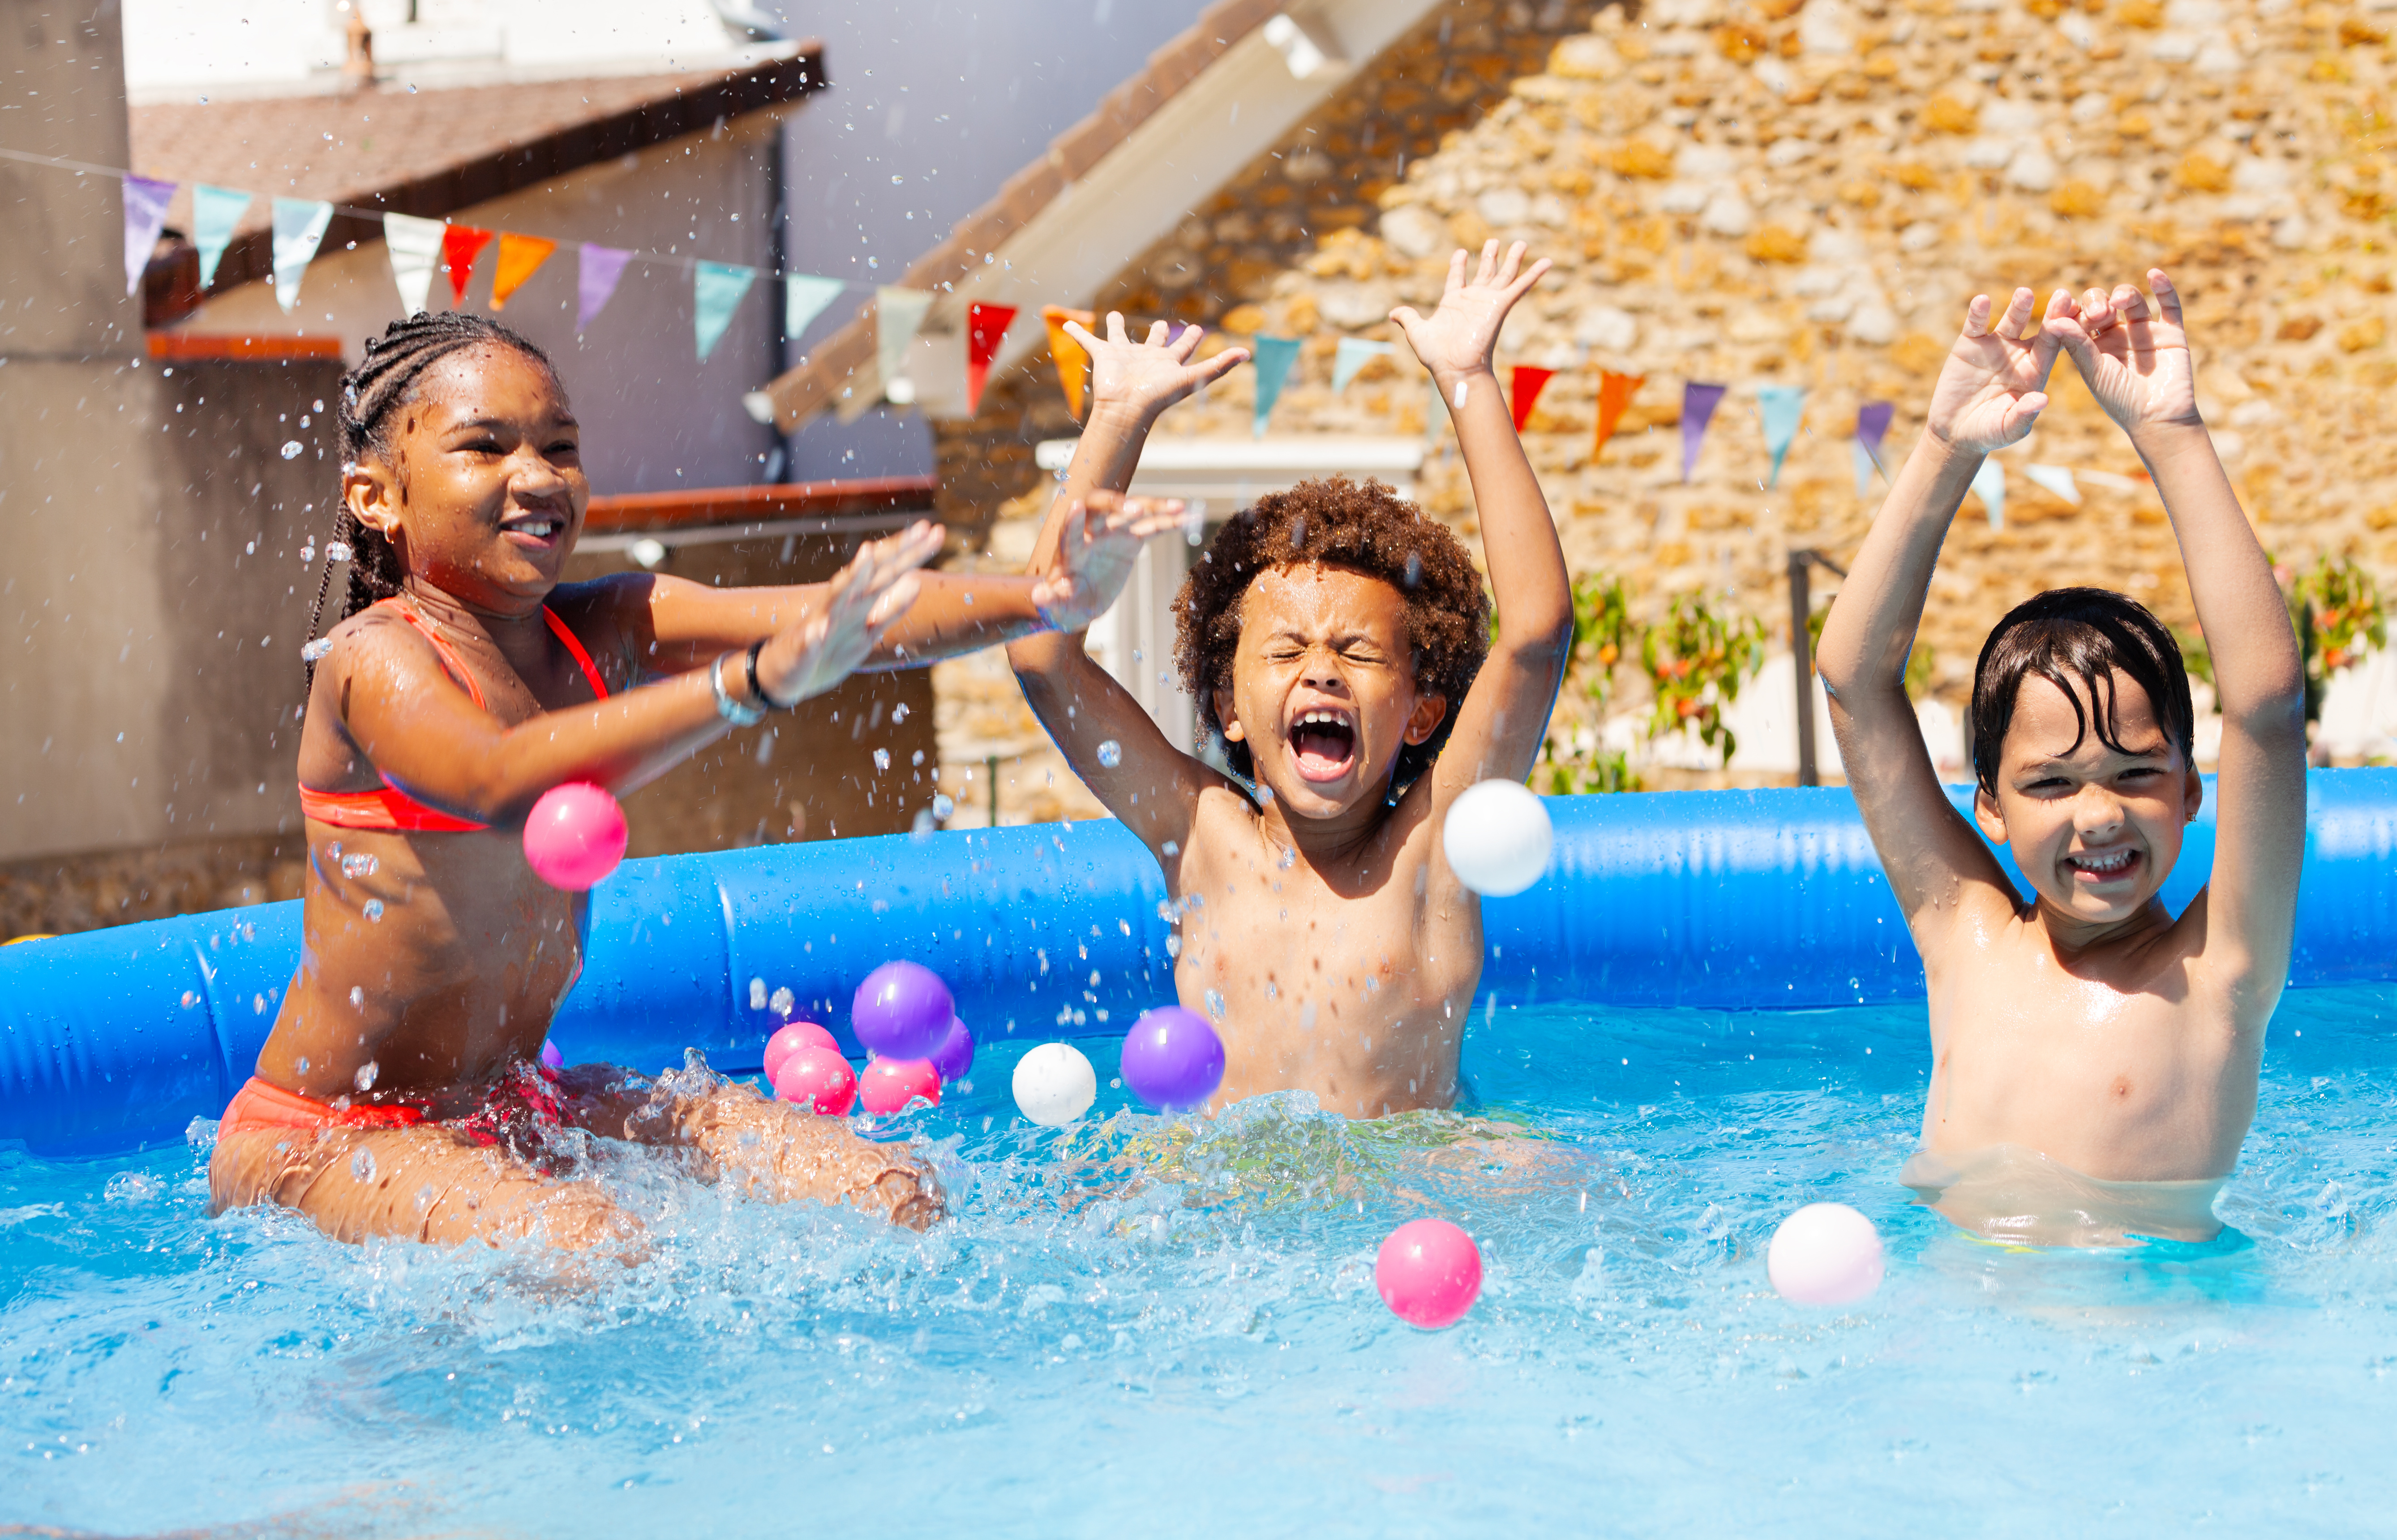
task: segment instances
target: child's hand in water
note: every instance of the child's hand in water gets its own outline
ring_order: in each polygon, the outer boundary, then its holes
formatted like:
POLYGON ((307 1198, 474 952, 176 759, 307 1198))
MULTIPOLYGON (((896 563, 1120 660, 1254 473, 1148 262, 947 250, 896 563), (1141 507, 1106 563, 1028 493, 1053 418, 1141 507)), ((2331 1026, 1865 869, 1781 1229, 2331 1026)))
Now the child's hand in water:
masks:
POLYGON ((1154 323, 1145 341, 1132 341, 1120 313, 1110 312, 1106 319, 1107 334, 1105 339, 1070 321, 1065 328, 1091 355, 1092 413, 1114 409, 1144 423, 1251 357, 1247 349, 1230 348, 1207 359, 1192 361, 1204 329, 1188 325, 1176 337, 1164 320, 1154 323))
POLYGON ((1500 260, 1497 241, 1486 242, 1478 272, 1469 283, 1466 278, 1467 253, 1461 248, 1453 255, 1445 290, 1435 313, 1427 319, 1405 305, 1391 311, 1390 319, 1399 325, 1411 348, 1444 388, 1460 377, 1490 373, 1497 336, 1512 305, 1547 271, 1551 263, 1545 258, 1518 274, 1527 246, 1517 241, 1500 260))
POLYGON ((1115 602, 1131 574, 1142 545, 1151 537, 1180 526, 1185 509, 1181 501, 1130 498, 1102 489, 1068 511, 1060 537, 1054 567, 1034 588, 1034 598, 1041 612, 1058 630, 1071 633, 1086 627, 1115 602))
MULTIPOLYGON (((1990 326, 1991 302, 1988 296, 1975 296, 1969 304, 1965 325, 1935 384, 1927 417, 1927 429, 1937 438, 1966 453, 1986 453, 2027 437, 2048 400, 2043 388, 2060 344, 2054 328, 2044 327, 2029 341, 2017 340, 2031 313, 2034 298, 2029 288, 2016 288, 1999 325, 1990 326)), ((2049 303, 2050 318, 2070 312, 2070 301, 2060 289, 2049 303)))
POLYGON ((941 550, 944 537, 938 527, 921 520, 902 533, 864 545, 853 559, 827 584, 823 605, 769 640, 757 658, 757 677, 772 703, 786 706, 826 691, 862 665, 888 628, 912 606, 919 586, 914 572, 941 550))
POLYGON ((2194 395, 2193 363, 2183 327, 2181 300, 2167 275, 2151 269, 2147 275, 2156 297, 2152 305, 2132 284, 2118 285, 2111 293, 2092 288, 2077 305, 2049 322, 2101 406, 2124 431, 2159 424, 2194 424, 2201 422, 2194 395))

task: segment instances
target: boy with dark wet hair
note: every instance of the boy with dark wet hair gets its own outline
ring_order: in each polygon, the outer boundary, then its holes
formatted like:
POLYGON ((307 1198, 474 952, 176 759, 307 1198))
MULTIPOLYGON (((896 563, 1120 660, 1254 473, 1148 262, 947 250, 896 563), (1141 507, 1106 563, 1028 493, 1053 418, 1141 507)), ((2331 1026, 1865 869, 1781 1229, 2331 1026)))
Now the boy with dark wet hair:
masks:
POLYGON ((1820 661, 1849 781, 1925 965, 1934 1060, 1922 1145, 1901 1178, 1954 1222, 1989 1237, 2041 1244, 2122 1245, 2146 1237, 2202 1241, 2220 1229, 2211 1209, 2255 1113, 2263 1033, 2287 975, 2305 824, 2303 675, 2282 596, 2199 417, 2179 298, 2163 273, 2150 271, 2153 304, 2133 286, 2052 298, 2043 325, 2026 337, 2033 296, 2018 289, 1998 327, 1979 296, 1935 389, 1922 438, 1880 512, 1824 628, 1820 661), (2177 532, 2198 619, 2213 644, 2222 736, 2212 880, 2177 917, 2157 897, 2202 803, 2188 676, 2170 635, 2136 601, 2089 587, 2044 593, 2006 615, 1981 651, 1974 690, 1976 832, 1947 802, 1901 684, 1942 539, 1985 455, 2026 436, 2046 401, 2042 388, 2060 349, 2140 454, 2177 532), (2022 900, 1983 838, 2006 845, 2033 892, 2022 900))
MULTIPOLYGON (((1454 797, 1484 778, 1523 779, 1531 770, 1571 646, 1571 592, 1553 523, 1498 388, 1491 359, 1506 315, 1547 267, 1490 243, 1471 281, 1459 250, 1436 314, 1391 313, 1448 403, 1475 497, 1498 614, 1497 635, 1465 549, 1442 528, 1376 484, 1317 480, 1267 498, 1225 527, 1177 597, 1182 673, 1208 729, 1221 732, 1238 776, 1222 774, 1167 740, 1134 701, 1067 636, 1011 643, 1009 655, 1029 701, 1078 774, 1159 859, 1180 924, 1175 981, 1184 1004, 1207 1015, 1224 1038, 1227 1066, 1215 1105, 1284 1089, 1310 1091, 1326 1109, 1358 1118, 1453 1105, 1462 1032, 1483 959, 1479 900, 1447 866, 1439 833, 1454 797)), ((1093 412, 1032 562, 1037 569, 1071 518, 1115 511, 1157 414, 1245 356, 1236 350, 1194 366, 1195 331, 1168 343, 1161 324, 1138 346, 1112 315, 1106 340, 1074 328, 1093 359, 1093 412)))

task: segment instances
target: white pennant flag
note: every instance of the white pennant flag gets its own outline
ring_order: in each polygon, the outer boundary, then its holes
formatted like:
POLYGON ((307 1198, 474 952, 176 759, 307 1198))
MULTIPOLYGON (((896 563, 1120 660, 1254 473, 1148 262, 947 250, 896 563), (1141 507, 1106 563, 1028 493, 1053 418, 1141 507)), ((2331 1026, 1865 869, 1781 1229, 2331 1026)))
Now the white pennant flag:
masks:
POLYGON ((428 310, 431 280, 440 261, 446 221, 388 212, 383 218, 385 240, 394 276, 407 315, 411 315, 428 310))
POLYGON ((931 291, 886 285, 877 289, 877 360, 885 395, 895 404, 904 405, 915 399, 913 382, 906 378, 906 353, 935 296, 931 291))
POLYGON ((1973 479, 1970 489, 1980 496, 1984 502, 1989 529, 2002 529, 2006 490, 2004 471, 1999 461, 1993 456, 1986 459, 1973 479))
POLYGON ((272 217, 273 261, 275 294, 279 306, 288 314, 295 309, 301 281, 322 241, 333 213, 333 206, 328 201, 278 197, 274 200, 272 217))
POLYGON ((2071 505, 2078 506, 2082 501, 2076 481, 2074 473, 2069 467, 2037 463, 2027 463, 2024 467, 2025 478, 2071 505))

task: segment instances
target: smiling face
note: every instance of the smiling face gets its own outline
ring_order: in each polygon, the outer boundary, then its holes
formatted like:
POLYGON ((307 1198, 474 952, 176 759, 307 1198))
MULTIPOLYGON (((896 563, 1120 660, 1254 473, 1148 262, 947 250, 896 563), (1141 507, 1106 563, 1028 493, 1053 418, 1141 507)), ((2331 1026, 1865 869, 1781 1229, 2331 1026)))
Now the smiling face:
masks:
POLYGON ((2042 675, 2023 676, 1999 758, 1996 793, 1976 793, 1976 820, 1989 838, 2006 843, 2044 906, 2080 924, 2104 926, 2130 918, 2152 899, 2176 863, 2187 825, 2202 805, 2202 782, 2163 725, 2143 688, 2119 669, 2112 674, 2111 730, 2121 748, 2110 747, 2091 726, 2091 703, 2076 683, 2079 717, 2072 699, 2042 675))
POLYGON ((408 573, 476 608, 513 612, 536 605, 555 587, 583 524, 590 494, 579 455, 579 428, 557 381, 541 363, 505 345, 485 344, 462 350, 432 364, 391 415, 387 454, 370 454, 346 475, 343 494, 355 517, 392 540, 408 573))
POLYGON ((1218 692, 1215 709, 1228 739, 1247 744, 1257 779, 1269 787, 1289 818, 1323 821, 1384 798, 1401 747, 1428 741, 1447 713, 1444 699, 1417 693, 1404 597, 1386 582, 1345 569, 1305 563, 1266 569, 1250 584, 1242 600, 1240 635, 1229 690, 1218 692))

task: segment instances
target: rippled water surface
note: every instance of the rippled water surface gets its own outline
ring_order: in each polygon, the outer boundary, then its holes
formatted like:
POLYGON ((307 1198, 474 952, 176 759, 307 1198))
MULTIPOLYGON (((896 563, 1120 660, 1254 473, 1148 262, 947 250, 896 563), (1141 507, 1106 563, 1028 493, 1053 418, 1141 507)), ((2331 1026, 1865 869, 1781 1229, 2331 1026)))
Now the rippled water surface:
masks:
POLYGON ((578 1287, 538 1255, 334 1245, 286 1215, 207 1216, 199 1147, 100 1164, 0 1156, 0 1521, 119 1534, 237 1525, 244 1533, 609 1535, 973 1533, 1123 1535, 1247 1526, 1256 1533, 1887 1533, 2044 1534, 2077 1530, 2385 1533, 2397 1487, 2397 998, 2380 986, 2291 995, 2274 1026, 2258 1122, 2218 1209, 2238 1233, 2213 1246, 2106 1254, 2007 1252, 1956 1237, 1894 1182, 1918 1126, 1926 1067, 1920 1007, 1798 1013, 1501 1011, 1467 1040, 1473 1115, 1353 1125, 1274 1098, 1206 1127, 1131 1114, 1116 1091, 1075 1131, 1038 1131, 1013 1118, 1003 1088, 1022 1044, 984 1048, 974 1092, 912 1121, 945 1164, 959 1215, 921 1239, 834 1212, 732 1202, 643 1157, 612 1161, 608 1177, 659 1237, 649 1263, 578 1287), (1821 1198, 1853 1202, 1881 1223, 1893 1252, 1889 1283, 1862 1309, 1826 1313, 1784 1306, 1765 1285, 1761 1252, 1780 1215, 1821 1198), (1371 1289, 1373 1249, 1397 1222, 1426 1212, 1456 1219, 1484 1245, 1489 1283, 1465 1324, 1433 1335, 1397 1323, 1371 1289))

